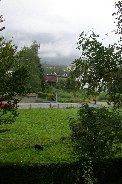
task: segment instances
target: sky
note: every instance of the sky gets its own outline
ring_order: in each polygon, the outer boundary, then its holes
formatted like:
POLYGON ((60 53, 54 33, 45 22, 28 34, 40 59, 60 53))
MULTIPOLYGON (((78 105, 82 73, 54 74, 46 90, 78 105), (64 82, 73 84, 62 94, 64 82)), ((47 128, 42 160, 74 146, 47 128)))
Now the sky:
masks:
POLYGON ((100 34, 101 41, 106 45, 115 41, 116 37, 113 31, 116 27, 114 23, 114 17, 112 17, 112 13, 115 12, 115 0, 1 0, 0 5, 0 14, 2 14, 5 20, 4 24, 6 28, 2 33, 7 39, 12 39, 16 45, 20 48, 24 46, 29 46, 35 39, 40 45, 39 54, 43 61, 53 61, 59 63, 69 63, 73 60, 79 56, 79 52, 76 48, 79 35, 83 31, 87 32, 92 29, 96 34, 100 34), (109 36, 106 36, 107 32, 109 36))

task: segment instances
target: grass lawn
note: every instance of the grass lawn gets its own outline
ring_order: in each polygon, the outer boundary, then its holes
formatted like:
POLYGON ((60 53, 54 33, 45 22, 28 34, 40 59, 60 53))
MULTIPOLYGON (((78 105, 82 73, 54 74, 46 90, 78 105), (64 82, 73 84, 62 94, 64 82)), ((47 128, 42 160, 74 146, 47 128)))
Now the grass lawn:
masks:
POLYGON ((26 164, 30 165, 37 164, 45 164, 71 162, 76 161, 76 157, 73 153, 70 137, 69 119, 75 116, 77 112, 77 109, 72 108, 70 109, 36 109, 18 110, 20 114, 15 123, 11 125, 0 125, 0 163, 3 164, 8 164, 12 163, 17 164, 26 164), (39 144, 43 146, 43 151, 34 149, 35 144, 39 144))

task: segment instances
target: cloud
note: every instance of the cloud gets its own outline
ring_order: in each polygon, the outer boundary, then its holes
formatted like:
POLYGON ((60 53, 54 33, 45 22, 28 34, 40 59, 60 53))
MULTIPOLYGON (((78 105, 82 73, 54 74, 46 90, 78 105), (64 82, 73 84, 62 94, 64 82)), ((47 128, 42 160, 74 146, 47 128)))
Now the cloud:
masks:
MULTIPOLYGON (((1 11, 4 16, 6 29, 3 33, 7 39, 11 39, 13 37, 14 42, 20 47, 26 45, 30 45, 35 39, 41 45, 40 50, 40 55, 43 57, 57 58, 58 57, 62 58, 66 57, 67 58, 71 56, 73 57, 78 55, 78 51, 76 49, 76 43, 78 39, 79 34, 83 31, 87 31, 93 28, 96 34, 101 34, 103 38, 105 34, 111 32, 115 28, 114 21, 112 15, 114 11, 114 6, 115 0, 100 0, 102 1, 94 0, 35 0, 37 1, 31 0, 11 0, 13 1, 7 0, 2 0, 0 4, 1 4, 1 11)), ((109 38, 109 41, 113 40, 113 36, 109 38)))
POLYGON ((10 0, 4 0, 3 3, 4 13, 6 20, 6 28, 9 29, 17 30, 26 32, 37 33, 41 32, 56 33, 68 32, 73 33, 71 32, 76 32, 78 33, 82 27, 86 29, 87 28, 96 27, 99 31, 102 27, 106 26, 106 28, 111 27, 111 23, 113 22, 111 14, 114 11, 113 8, 112 0, 106 0, 108 1, 102 0, 103 1, 94 0, 88 1, 90 0, 65 0, 36 0, 36 2, 32 0, 27 1, 23 0, 12 0, 12 4, 10 0))
POLYGON ((38 34, 34 33, 28 33, 16 31, 13 31, 9 32, 9 36, 7 33, 7 30, 4 34, 9 40, 10 36, 14 41, 15 44, 19 46, 19 48, 20 48, 26 45, 27 46, 31 45, 34 40, 35 40, 40 44, 40 48, 39 52, 41 57, 69 57, 72 55, 77 55, 76 46, 76 39, 75 39, 73 34, 57 34, 57 35, 49 33, 42 33, 38 34), (17 36, 12 37, 12 34, 17 36))

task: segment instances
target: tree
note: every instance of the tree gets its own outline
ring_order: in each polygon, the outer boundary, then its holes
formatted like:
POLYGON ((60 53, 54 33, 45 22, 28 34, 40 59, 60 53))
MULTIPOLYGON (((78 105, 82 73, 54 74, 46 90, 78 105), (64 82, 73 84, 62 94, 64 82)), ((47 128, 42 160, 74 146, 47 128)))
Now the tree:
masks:
MULTIPOLYGON (((110 45, 106 47, 98 41, 99 36, 93 32, 88 35, 82 32, 79 39, 78 44, 78 49, 81 50, 81 57, 74 61, 75 67, 76 68, 72 71, 72 75, 78 79, 79 76, 82 88, 87 85, 87 96, 92 96, 94 97, 102 92, 106 92, 108 101, 113 102, 115 107, 119 107, 122 103, 122 63, 121 52, 118 51, 116 45, 110 45)), ((95 108, 89 107, 87 104, 80 108, 78 115, 78 119, 71 122, 70 127, 72 131, 71 137, 73 141, 74 148, 79 157, 83 158, 88 159, 88 163, 84 163, 87 175, 84 180, 89 180, 93 177, 92 173, 93 165, 96 160, 110 158, 114 155, 121 151, 121 148, 117 145, 121 145, 121 138, 120 133, 122 130, 122 120, 121 122, 122 117, 120 111, 114 111, 114 107, 111 112, 106 107, 100 108, 95 108)))
POLYGON ((14 68, 14 64, 16 63, 16 58, 17 50, 16 46, 12 44, 12 41, 7 41, 2 37, 0 37, 0 100, 3 101, 8 101, 6 102, 10 105, 9 106, 5 106, 5 108, 0 109, 0 124, 7 123, 12 123, 17 115, 17 103, 19 100, 17 97, 17 95, 24 94, 26 94, 26 85, 28 76, 27 74, 27 70, 23 67, 14 68))
POLYGON ((78 47, 77 47, 81 52, 81 57, 78 59, 74 61, 75 67, 74 71, 71 73, 76 77, 80 77, 81 79, 81 84, 83 88, 86 84, 88 87, 88 95, 96 95, 103 91, 107 92, 107 97, 108 95, 109 101, 114 101, 114 104, 118 106, 122 104, 122 54, 122 49, 121 45, 122 39, 121 34, 122 36, 122 1, 115 2, 115 6, 118 10, 112 15, 116 16, 117 23, 117 28, 116 33, 120 35, 120 40, 116 43, 114 45, 110 45, 106 47, 97 39, 99 39, 99 35, 95 35, 95 33, 93 32, 86 34, 83 32, 80 34, 78 42, 78 47))
POLYGON ((75 67, 72 73, 73 76, 81 78, 81 84, 83 89, 86 84, 88 86, 87 95, 95 96, 103 91, 107 94, 109 101, 114 102, 114 106, 113 108, 110 109, 106 107, 98 108, 89 107, 88 104, 84 104, 79 110, 77 119, 73 119, 70 123, 70 127, 72 131, 71 136, 75 150, 78 154, 80 158, 84 158, 88 159, 88 166, 85 162, 87 176, 86 174, 85 179, 85 183, 94 183, 94 181, 91 181, 92 176, 93 163, 98 160, 110 158, 121 152, 122 149, 121 144, 122 136, 121 138, 122 126, 122 118, 121 111, 117 108, 115 110, 115 107, 119 107, 122 105, 122 51, 121 43, 122 25, 122 1, 117 1, 116 6, 118 9, 114 15, 118 16, 117 17, 117 32, 120 36, 120 40, 113 45, 106 47, 99 41, 99 35, 97 35, 93 32, 90 32, 90 34, 86 34, 83 32, 80 34, 78 42, 78 48, 81 52, 81 57, 74 61, 75 67))
MULTIPOLYGON (((74 61, 75 66, 73 72, 72 70, 72 74, 76 77, 80 77, 82 89, 86 84, 88 88, 87 91, 87 95, 95 96, 100 93, 104 91, 107 95, 109 101, 114 102, 114 107, 120 107, 122 104, 122 59, 120 43, 121 40, 113 45, 106 47, 99 40, 99 35, 96 35, 93 31, 86 35, 83 31, 79 37, 78 44, 78 48, 81 52, 81 57, 74 61)), ((92 108, 85 105, 79 112, 79 118, 78 122, 71 126, 73 131, 72 135, 80 147, 85 147, 90 154, 90 157, 103 157, 102 152, 102 146, 100 146, 100 139, 97 140, 95 137, 99 137, 101 134, 101 140, 106 150, 109 149, 112 154, 112 146, 114 145, 116 137, 115 133, 117 132, 115 125, 119 126, 117 131, 122 130, 121 121, 121 113, 117 108, 115 113, 115 108, 111 109, 111 113, 106 107, 98 109, 92 108), (110 143, 110 147, 106 148, 108 143, 110 143), (82 144, 78 143, 79 139, 82 144), (93 153, 98 155, 93 156, 93 153), (86 147, 90 144, 91 146, 86 147), (108 126, 108 121, 110 126, 108 126), (105 142, 104 140, 105 137, 105 142)), ((117 25, 117 34, 121 34, 122 25, 121 22, 122 5, 122 1, 115 4, 117 5, 118 10, 116 14, 118 22, 117 25)), ((117 136, 117 139, 120 143, 120 136, 117 136)), ((105 149, 103 153, 106 153, 105 149)))
MULTIPOLYGON (((11 43, 13 42, 11 41, 7 41, 3 38, 5 37, 0 36, 0 125, 6 123, 11 123, 15 121, 15 116, 16 118, 18 114, 17 111, 17 103, 19 100, 17 97, 18 94, 26 94, 26 86, 28 75, 27 76, 27 71, 24 67, 14 68, 14 63, 16 63, 16 61, 17 47, 11 43)), ((4 20, 2 15, 0 15, 0 22, 1 24, 4 20)), ((4 28, 5 30, 5 27, 1 27, 0 30, 1 32, 4 28)))
MULTIPOLYGON (((116 21, 115 21, 117 28, 116 33, 121 35, 122 34, 122 1, 118 1, 115 3, 115 7, 118 10, 112 14, 113 16, 117 16, 115 17, 116 21)), ((122 38, 121 39, 122 39, 122 38)), ((122 40, 121 41, 122 41, 122 40)))
POLYGON ((36 42, 35 40, 30 47, 23 47, 18 53, 16 66, 14 67, 23 66, 27 69, 27 70, 29 74, 28 86, 27 84, 27 86, 30 92, 38 92, 43 90, 44 88, 44 83, 43 70, 42 66, 40 62, 40 59, 38 55, 38 50, 39 46, 36 42))
POLYGON ((106 92, 109 99, 109 101, 111 101, 115 103, 115 105, 120 105, 122 102, 122 66, 122 57, 120 52, 116 51, 116 45, 110 45, 106 48, 102 43, 98 41, 99 36, 92 32, 88 35, 83 32, 80 35, 78 43, 78 49, 82 52, 80 58, 74 61, 75 67, 74 71, 71 73, 76 77, 80 77, 81 85, 83 88, 86 84, 88 87, 88 95, 92 95, 94 96, 104 91, 106 92))
MULTIPOLYGON (((4 20, 2 15, 0 15, 0 23, 4 22, 4 20)), ((0 31, 4 30, 6 28, 4 26, 0 28, 0 31)))
POLYGON ((76 91, 80 89, 80 82, 77 80, 75 80, 77 79, 71 76, 69 76, 66 81, 66 84, 65 89, 68 91, 76 91))
MULTIPOLYGON (((4 20, 3 15, 0 15, 0 24, 4 22, 4 20)), ((4 30, 5 28, 3 25, 1 28, 0 26, 0 31, 4 30)), ((0 0, 0 1, 1 1, 2 0, 0 0)))

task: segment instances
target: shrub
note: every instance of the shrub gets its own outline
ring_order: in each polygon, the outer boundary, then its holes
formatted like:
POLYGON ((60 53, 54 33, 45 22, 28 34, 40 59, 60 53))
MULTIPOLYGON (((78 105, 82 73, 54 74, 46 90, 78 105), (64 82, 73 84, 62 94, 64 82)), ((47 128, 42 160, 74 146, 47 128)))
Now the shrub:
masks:
POLYGON ((48 100, 52 100, 52 101, 56 100, 56 95, 52 93, 49 93, 47 96, 48 100))
POLYGON ((98 97, 97 96, 97 101, 106 101, 107 99, 106 94, 104 93, 100 93, 98 97))
POLYGON ((111 157, 120 151, 120 149, 119 144, 121 140, 122 124, 122 117, 120 113, 116 111, 112 110, 111 111, 107 108, 105 107, 99 108, 89 107, 88 104, 84 104, 80 109, 78 113, 78 119, 73 119, 70 124, 70 129, 71 127, 72 132, 71 136, 73 141, 74 149, 78 154, 81 157, 91 158, 92 160, 108 158, 111 157))
POLYGON ((53 100, 54 101, 56 97, 54 96, 57 96, 53 93, 47 93, 39 92, 38 94, 38 98, 40 98, 48 100, 53 100))

